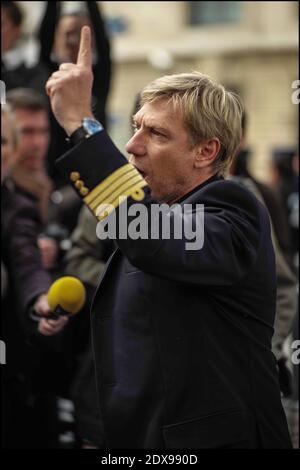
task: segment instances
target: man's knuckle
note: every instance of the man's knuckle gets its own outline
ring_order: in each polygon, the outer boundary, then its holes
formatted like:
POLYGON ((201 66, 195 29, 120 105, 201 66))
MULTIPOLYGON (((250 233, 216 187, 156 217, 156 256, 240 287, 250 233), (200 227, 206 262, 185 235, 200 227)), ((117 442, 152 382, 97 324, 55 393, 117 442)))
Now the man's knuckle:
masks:
POLYGON ((80 69, 76 68, 72 71, 72 76, 77 79, 82 77, 82 74, 80 69))
POLYGON ((59 66, 59 70, 63 71, 67 71, 73 68, 74 68, 75 65, 71 63, 63 63, 59 66))

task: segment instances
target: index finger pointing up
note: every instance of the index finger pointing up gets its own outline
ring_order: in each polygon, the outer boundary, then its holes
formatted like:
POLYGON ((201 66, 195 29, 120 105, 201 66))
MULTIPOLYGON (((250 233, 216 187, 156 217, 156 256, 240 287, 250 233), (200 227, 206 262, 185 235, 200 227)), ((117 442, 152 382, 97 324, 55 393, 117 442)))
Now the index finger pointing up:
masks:
POLYGON ((91 31, 89 27, 88 26, 84 26, 81 31, 81 35, 80 44, 77 60, 77 65, 88 67, 92 67, 92 61, 91 40, 91 31))

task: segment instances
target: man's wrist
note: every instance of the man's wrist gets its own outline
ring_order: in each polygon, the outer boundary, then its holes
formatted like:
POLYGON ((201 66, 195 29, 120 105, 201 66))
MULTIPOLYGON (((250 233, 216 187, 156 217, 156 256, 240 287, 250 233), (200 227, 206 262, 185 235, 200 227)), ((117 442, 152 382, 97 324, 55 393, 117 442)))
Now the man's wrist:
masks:
POLYGON ((103 126, 100 122, 93 118, 87 117, 85 117, 82 121, 81 126, 80 126, 70 135, 68 139, 71 146, 75 146, 83 142, 87 139, 95 134, 100 132, 103 130, 103 126))
POLYGON ((72 121, 65 123, 63 127, 64 127, 66 134, 67 132, 68 137, 76 131, 82 124, 83 118, 85 118, 87 117, 91 119, 95 119, 95 118, 92 113, 87 113, 80 119, 72 121))

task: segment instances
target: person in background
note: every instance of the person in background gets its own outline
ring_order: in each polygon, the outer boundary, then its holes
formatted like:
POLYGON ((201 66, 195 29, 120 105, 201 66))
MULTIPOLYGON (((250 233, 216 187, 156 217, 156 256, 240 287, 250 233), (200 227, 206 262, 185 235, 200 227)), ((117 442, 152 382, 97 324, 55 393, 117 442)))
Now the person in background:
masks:
MULTIPOLYGON (((2 413, 1 430, 3 448, 33 448, 37 445, 48 446, 55 445, 55 396, 48 393, 46 397, 35 387, 42 388, 40 371, 45 365, 44 358, 49 354, 53 357, 53 352, 57 347, 58 335, 66 325, 68 319, 62 318, 55 320, 46 319, 50 312, 46 294, 51 284, 51 279, 42 265, 40 253, 36 242, 41 228, 40 216, 36 206, 31 199, 16 191, 10 176, 18 157, 18 131, 12 113, 7 105, 2 105, 1 110, 1 200, 2 256, 7 275, 7 288, 2 300, 1 329, 1 337, 7 346, 7 362, 1 374, 2 398, 1 405, 2 413), (32 308, 41 317, 40 321, 34 322, 30 319, 29 312, 32 308), (40 422, 41 402, 49 411, 49 415, 45 414, 40 422), (54 415, 50 416, 50 409, 54 415)), ((48 369, 49 378, 52 375, 48 369)))
POLYGON ((298 423, 296 415, 293 411, 293 406, 290 402, 292 397, 297 395, 297 370, 294 366, 293 375, 288 364, 290 358, 286 353, 285 345, 293 330, 293 325, 297 321, 298 309, 297 280, 292 262, 290 233, 288 229, 287 216, 281 195, 278 191, 278 187, 270 187, 254 178, 249 171, 249 162, 250 152, 247 146, 246 132, 247 128, 247 117, 244 111, 242 122, 242 139, 236 156, 230 169, 231 177, 245 186, 267 207, 271 222, 271 232, 275 255, 276 263, 277 285, 276 312, 274 326, 274 334, 272 340, 272 349, 276 358, 279 371, 279 381, 283 399, 283 403, 288 422, 294 448, 298 446, 295 430, 298 423))
POLYGON ((12 177, 17 187, 36 199, 44 226, 48 223, 48 216, 50 195, 53 190, 53 183, 47 174, 45 166, 47 153, 50 141, 50 129, 47 103, 41 95, 33 89, 25 88, 18 88, 8 92, 6 98, 14 114, 19 133, 18 160, 13 169, 12 177))
POLYGON ((297 311, 297 302, 296 279, 293 273, 291 266, 290 248, 291 244, 289 234, 286 225, 284 208, 280 196, 276 190, 257 180, 252 176, 249 170, 249 164, 250 152, 247 146, 247 129, 248 119, 245 110, 242 117, 242 138, 234 160, 230 168, 230 174, 233 179, 242 183, 267 207, 271 222, 271 229, 272 239, 276 257, 277 287, 277 304, 274 328, 274 335, 272 340, 273 346, 273 351, 276 357, 280 371, 281 387, 285 396, 292 394, 291 385, 291 379, 286 365, 287 359, 283 349, 284 343, 288 337, 291 331, 293 322, 297 311))
POLYGON ((54 185, 47 173, 46 168, 46 158, 50 140, 50 127, 48 113, 48 106, 46 101, 42 95, 36 91, 28 88, 20 88, 11 90, 7 94, 7 101, 10 105, 17 125, 19 134, 18 159, 12 171, 12 177, 17 191, 24 194, 32 199, 37 204, 43 225, 43 229, 38 239, 38 244, 41 251, 43 263, 45 268, 50 270, 54 270, 58 264, 59 256, 59 246, 58 241, 55 237, 48 235, 51 229, 50 225, 59 223, 54 217, 50 220, 49 214, 50 200, 54 185))
MULTIPOLYGON (((293 265, 294 271, 297 277, 299 288, 299 159, 298 150, 292 149, 274 151, 272 162, 271 185, 279 191, 283 198, 285 211, 292 237, 292 249, 293 265)), ((299 364, 292 363, 293 375, 293 394, 286 402, 285 408, 287 413, 292 439, 295 448, 299 448, 299 364)), ((299 339, 299 303, 298 305, 297 314, 294 321, 291 339, 291 344, 299 339)), ((290 348, 290 353, 294 354, 294 349, 290 348)))
POLYGON ((6 90, 21 87, 30 87, 44 94, 44 87, 48 73, 48 69, 40 63, 34 63, 30 60, 30 56, 27 44, 23 37, 23 33, 22 29, 24 16, 19 2, 7 1, 1 2, 1 79, 5 82, 6 90))
POLYGON ((231 174, 240 177, 245 177, 251 180, 261 195, 268 209, 279 246, 284 256, 290 267, 293 265, 292 254, 292 247, 291 236, 289 228, 283 200, 279 191, 276 187, 271 188, 270 186, 259 181, 252 175, 249 168, 249 164, 251 157, 251 152, 247 142, 247 135, 248 117, 245 111, 242 118, 242 138, 235 158, 231 166, 231 174))
POLYGON ((15 49, 20 38, 22 33, 22 27, 23 15, 21 10, 17 3, 9 1, 4 1, 1 5, 1 52, 4 53, 11 51, 15 49))
POLYGON ((294 149, 287 150, 278 150, 273 153, 271 173, 271 184, 280 194, 284 203, 284 208, 290 231, 292 240, 292 247, 293 263, 296 268, 298 267, 299 241, 299 158, 298 151, 294 149))

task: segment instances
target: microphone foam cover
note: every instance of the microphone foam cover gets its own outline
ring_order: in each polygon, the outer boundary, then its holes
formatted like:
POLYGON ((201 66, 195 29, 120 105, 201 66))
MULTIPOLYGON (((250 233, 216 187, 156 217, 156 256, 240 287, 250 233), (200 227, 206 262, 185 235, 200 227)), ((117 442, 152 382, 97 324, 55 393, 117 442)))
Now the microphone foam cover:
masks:
POLYGON ((74 277, 69 276, 65 276, 55 281, 51 286, 49 290, 47 295, 49 304, 51 311, 55 311, 56 307, 59 306, 69 314, 72 315, 78 313, 82 308, 85 302, 86 296, 85 288, 81 281, 74 277))

